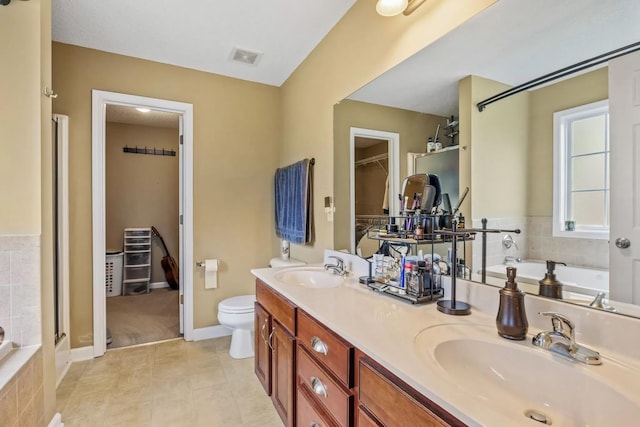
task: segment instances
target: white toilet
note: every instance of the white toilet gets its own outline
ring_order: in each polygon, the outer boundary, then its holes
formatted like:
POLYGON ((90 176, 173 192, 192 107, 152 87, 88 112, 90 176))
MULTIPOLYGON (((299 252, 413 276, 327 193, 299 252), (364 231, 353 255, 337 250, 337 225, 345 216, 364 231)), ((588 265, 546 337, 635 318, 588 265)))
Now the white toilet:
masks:
POLYGON ((218 304, 218 320, 220 324, 232 330, 232 338, 229 352, 232 358, 239 359, 246 358, 254 356, 254 341, 253 337, 254 329, 254 303, 256 299, 255 295, 243 295, 225 299, 218 304))
MULTIPOLYGON (((255 311, 254 304, 256 300, 255 295, 243 295, 225 299, 218 304, 218 320, 220 324, 232 330, 232 339, 229 353, 232 358, 239 359, 246 358, 254 356, 254 315, 255 311)), ((292 258, 287 259, 275 258, 270 261, 270 267, 298 266, 306 264, 305 262, 292 258)))

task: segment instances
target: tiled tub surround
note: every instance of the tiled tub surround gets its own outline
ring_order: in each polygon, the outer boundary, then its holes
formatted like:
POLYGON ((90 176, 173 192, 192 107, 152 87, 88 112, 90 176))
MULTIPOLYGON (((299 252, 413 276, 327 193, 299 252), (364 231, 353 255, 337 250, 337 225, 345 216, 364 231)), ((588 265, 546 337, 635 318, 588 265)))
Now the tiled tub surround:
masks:
POLYGON ((34 346, 16 351, 0 363, 0 425, 4 427, 33 426, 45 426, 44 413, 42 359, 42 353, 39 346, 34 346), (17 369, 17 374, 6 382, 4 377, 5 371, 17 369), (18 369, 16 365, 22 365, 18 369))
POLYGON ((527 258, 543 260, 550 259, 564 262, 571 265, 581 266, 604 269, 609 269, 609 244, 607 239, 563 238, 552 236, 552 218, 545 216, 533 216, 528 218, 528 253, 527 258))
POLYGON ((5 340, 10 341, 14 349, 0 361, 0 425, 9 427, 18 426, 44 426, 43 382, 41 345, 40 266, 40 237, 33 235, 15 236, 0 236, 0 324, 5 330, 5 340))
MULTIPOLYGON (((506 233, 487 234, 487 266, 503 264, 505 257, 510 256, 533 260, 552 260, 564 262, 570 265, 581 266, 600 269, 609 269, 609 249, 607 240, 558 237, 552 237, 552 218, 547 216, 530 216, 528 217, 500 218, 488 218, 487 228, 494 229, 521 229, 521 234, 510 233, 519 248, 513 246, 509 249, 505 249, 502 245, 502 239, 506 233)), ((474 244, 473 253, 473 260, 474 272, 478 272, 481 267, 481 243, 474 244)), ((481 228, 482 224, 480 219, 473 219, 473 228, 481 228)), ((481 238, 478 234, 476 241, 481 242, 481 238)))
POLYGON ((34 235, 16 236, 0 236, 0 324, 5 330, 5 339, 9 339, 18 347, 37 345, 41 343, 40 276, 40 237, 34 235))

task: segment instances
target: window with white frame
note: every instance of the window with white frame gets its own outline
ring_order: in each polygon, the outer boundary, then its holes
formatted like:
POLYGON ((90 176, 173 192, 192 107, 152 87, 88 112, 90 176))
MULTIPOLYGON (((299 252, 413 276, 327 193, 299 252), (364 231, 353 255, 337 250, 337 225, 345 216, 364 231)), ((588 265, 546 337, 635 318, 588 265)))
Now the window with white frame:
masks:
POLYGON ((608 99, 561 111, 554 113, 554 185, 553 236, 608 239, 609 235, 609 115, 608 99))

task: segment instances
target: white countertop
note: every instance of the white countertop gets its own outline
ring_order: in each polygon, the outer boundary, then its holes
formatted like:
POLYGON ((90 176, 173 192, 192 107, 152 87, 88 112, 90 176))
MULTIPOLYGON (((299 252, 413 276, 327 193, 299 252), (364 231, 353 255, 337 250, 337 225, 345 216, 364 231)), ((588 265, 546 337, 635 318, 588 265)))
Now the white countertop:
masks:
MULTIPOLYGON (((308 313, 385 367, 415 389, 465 423, 471 426, 489 426, 518 425, 534 427, 539 424, 523 416, 519 420, 520 408, 516 415, 507 413, 504 402, 471 393, 461 384, 447 377, 433 359, 417 350, 414 343, 419 333, 427 328, 442 324, 483 325, 482 329, 488 334, 497 336, 495 321, 499 297, 498 288, 470 285, 461 280, 458 290, 459 300, 472 302, 472 314, 465 316, 449 316, 438 311, 435 303, 423 305, 414 305, 370 290, 357 283, 357 278, 350 278, 343 286, 332 288, 311 288, 281 282, 273 276, 284 269, 262 268, 250 270, 253 274, 308 313), (475 307, 473 301, 479 303, 475 307)), ((504 340, 507 346, 531 346, 529 339, 519 342, 504 340)), ((545 300, 531 298, 531 304, 537 313, 541 303, 546 304, 545 300)), ((530 320, 529 337, 539 331, 530 324, 541 324, 538 319, 530 320)))

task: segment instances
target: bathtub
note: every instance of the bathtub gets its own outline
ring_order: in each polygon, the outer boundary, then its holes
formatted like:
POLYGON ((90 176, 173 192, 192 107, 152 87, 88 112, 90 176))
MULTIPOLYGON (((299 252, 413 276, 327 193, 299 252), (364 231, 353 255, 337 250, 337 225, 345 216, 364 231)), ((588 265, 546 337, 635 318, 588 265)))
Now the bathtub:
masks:
MULTIPOLYGON (((594 269, 583 267, 557 265, 555 271, 556 279, 563 283, 563 291, 575 293, 583 295, 595 296, 600 292, 605 292, 608 297, 609 289, 609 272, 605 270, 594 269)), ((487 275, 495 277, 506 278, 506 267, 511 266, 517 268, 517 274, 516 281, 523 283, 528 283, 534 285, 538 285, 538 281, 545 277, 546 269, 546 263, 542 261, 525 260, 520 262, 496 265, 487 267, 487 275)))

